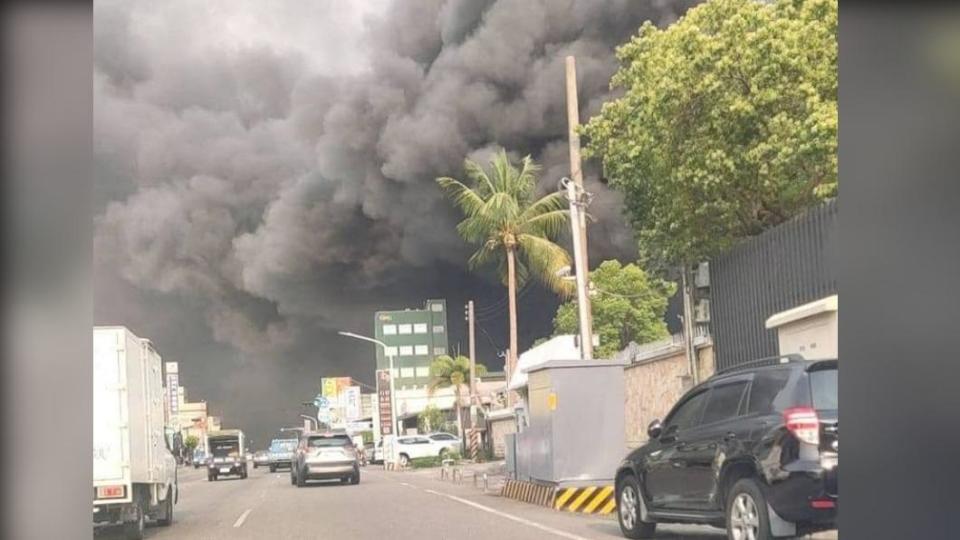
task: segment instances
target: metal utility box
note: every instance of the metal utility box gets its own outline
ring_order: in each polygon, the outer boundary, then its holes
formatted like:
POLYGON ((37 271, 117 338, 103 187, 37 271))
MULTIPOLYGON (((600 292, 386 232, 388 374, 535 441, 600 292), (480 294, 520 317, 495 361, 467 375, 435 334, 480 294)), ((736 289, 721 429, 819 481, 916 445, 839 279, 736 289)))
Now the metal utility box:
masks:
POLYGON ((616 468, 625 455, 624 388, 623 362, 596 360, 551 360, 528 371, 528 393, 529 427, 516 436, 516 468, 519 478, 566 487, 586 486, 613 482, 616 468))

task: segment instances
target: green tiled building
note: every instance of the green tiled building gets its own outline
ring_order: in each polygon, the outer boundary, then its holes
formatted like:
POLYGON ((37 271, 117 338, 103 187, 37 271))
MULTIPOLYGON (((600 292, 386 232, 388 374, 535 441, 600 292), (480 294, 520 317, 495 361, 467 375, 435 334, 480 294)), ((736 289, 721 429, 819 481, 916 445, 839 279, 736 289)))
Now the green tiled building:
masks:
MULTIPOLYGON (((394 383, 397 389, 426 386, 430 379, 429 367, 436 356, 448 354, 447 321, 446 302, 442 299, 427 300, 423 309, 410 309, 394 311, 376 311, 374 322, 376 338, 384 342, 394 355, 394 365, 397 375, 394 383)), ((388 365, 387 359, 382 348, 377 347, 377 369, 387 369, 388 365)))

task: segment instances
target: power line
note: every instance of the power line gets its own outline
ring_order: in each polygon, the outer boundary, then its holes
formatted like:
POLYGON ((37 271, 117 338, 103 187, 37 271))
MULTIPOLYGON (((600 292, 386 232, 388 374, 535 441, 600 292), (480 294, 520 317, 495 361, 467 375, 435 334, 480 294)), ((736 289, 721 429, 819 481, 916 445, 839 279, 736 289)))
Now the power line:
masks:
MULTIPOLYGON (((499 316, 499 311, 507 306, 501 306, 497 309, 493 309, 478 316, 475 309, 475 319, 480 320, 492 320, 495 316, 499 316)), ((523 288, 517 296, 517 301, 523 299, 529 292, 532 288, 532 286, 528 286, 523 288)))
POLYGON ((480 329, 490 343, 494 348, 495 350, 499 351, 504 350, 496 343, 495 343, 493 339, 483 326, 476 321, 476 326, 480 329))

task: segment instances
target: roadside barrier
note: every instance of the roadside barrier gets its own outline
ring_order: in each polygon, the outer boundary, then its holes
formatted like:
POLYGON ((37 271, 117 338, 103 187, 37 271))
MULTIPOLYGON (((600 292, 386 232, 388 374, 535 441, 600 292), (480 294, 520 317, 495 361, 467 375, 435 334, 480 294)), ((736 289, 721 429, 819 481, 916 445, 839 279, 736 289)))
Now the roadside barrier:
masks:
POLYGON ((554 509, 562 511, 604 515, 611 513, 616 507, 615 495, 613 486, 593 486, 570 488, 557 488, 554 502, 554 509))
POLYGON ((551 507, 553 500, 555 487, 525 481, 508 479, 504 485, 501 492, 501 496, 520 501, 547 507, 551 507))

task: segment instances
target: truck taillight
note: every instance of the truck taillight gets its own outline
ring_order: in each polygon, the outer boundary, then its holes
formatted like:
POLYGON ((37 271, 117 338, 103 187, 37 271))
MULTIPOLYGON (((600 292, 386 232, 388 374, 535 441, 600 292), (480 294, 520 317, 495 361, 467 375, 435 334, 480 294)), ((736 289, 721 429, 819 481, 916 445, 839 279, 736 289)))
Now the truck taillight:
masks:
POLYGON ((97 486, 97 499, 111 499, 124 498, 125 494, 125 485, 115 485, 111 486, 97 486))
POLYGON ((786 428, 801 441, 814 445, 819 445, 819 419, 815 410, 808 407, 796 407, 787 409, 783 413, 786 428))

